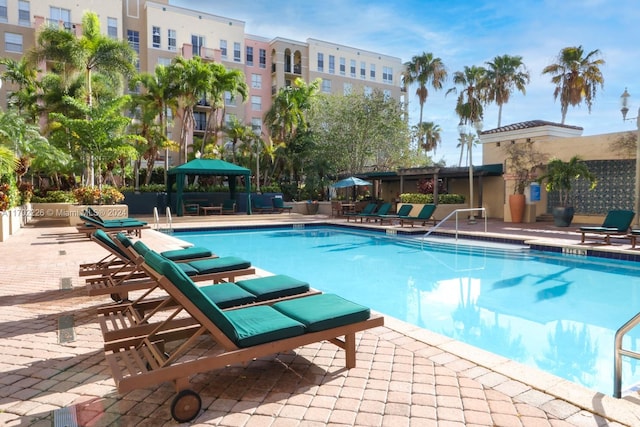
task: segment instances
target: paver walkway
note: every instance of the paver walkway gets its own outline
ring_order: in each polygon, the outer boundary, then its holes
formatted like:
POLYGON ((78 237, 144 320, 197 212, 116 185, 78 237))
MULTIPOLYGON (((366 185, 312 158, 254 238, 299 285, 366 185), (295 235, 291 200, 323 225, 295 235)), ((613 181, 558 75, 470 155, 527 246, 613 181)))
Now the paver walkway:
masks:
MULTIPOLYGON (((191 425, 254 426, 506 426, 614 426, 640 424, 635 405, 602 396, 593 402, 593 409, 585 409, 424 342, 410 333, 404 334, 400 323, 388 318, 386 326, 359 334, 356 369, 344 370, 344 353, 329 343, 321 343, 257 360, 243 367, 237 366, 195 376, 191 383, 203 400, 203 410, 191 425)), ((111 303, 108 297, 88 297, 78 273, 79 263, 99 260, 104 253, 99 246, 75 233, 73 228, 40 224, 25 228, 0 245, 0 300, 3 307, 0 314, 0 426, 51 426, 55 417, 74 412, 80 426, 174 426, 169 407, 175 392, 169 384, 137 390, 121 396, 116 391, 102 351, 102 338, 96 319, 96 306, 111 303)), ((142 237, 148 245, 157 249, 169 248, 172 243, 155 232, 145 230, 142 237)), ((204 352, 212 345, 203 338, 193 351, 204 352)))

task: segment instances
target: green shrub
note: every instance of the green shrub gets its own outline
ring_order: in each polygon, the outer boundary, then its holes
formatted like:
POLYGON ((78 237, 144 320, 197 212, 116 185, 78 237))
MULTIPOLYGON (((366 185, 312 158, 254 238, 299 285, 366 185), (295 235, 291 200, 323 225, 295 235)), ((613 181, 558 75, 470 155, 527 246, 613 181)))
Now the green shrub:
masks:
MULTIPOLYGON (((405 193, 400 195, 400 200, 402 203, 419 204, 429 204, 434 203, 433 194, 411 193, 405 193)), ((457 194, 438 194, 438 204, 463 204, 465 200, 464 196, 457 194)))
POLYGON ((76 200, 74 195, 70 191, 55 190, 46 192, 44 195, 34 195, 31 200, 32 202, 37 203, 74 203, 76 200))

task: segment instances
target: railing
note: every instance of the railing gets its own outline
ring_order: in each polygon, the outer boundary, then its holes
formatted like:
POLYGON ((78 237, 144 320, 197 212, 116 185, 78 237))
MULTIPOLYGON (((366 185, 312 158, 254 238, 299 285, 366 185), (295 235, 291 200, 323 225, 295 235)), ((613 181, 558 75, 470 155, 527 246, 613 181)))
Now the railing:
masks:
POLYGON ((455 215, 455 238, 457 242, 458 236, 458 225, 459 221, 458 214, 460 212, 475 212, 479 211, 483 213, 484 221, 484 232, 487 233, 487 217, 485 208, 481 207, 482 208, 473 208, 457 209, 452 212, 431 228, 429 230, 423 237, 423 239, 427 237, 434 231, 438 228, 452 216, 455 215))
POLYGON ((638 313, 617 330, 615 335, 614 362, 614 387, 613 396, 617 398, 621 398, 622 376, 622 356, 628 356, 636 359, 640 359, 640 353, 628 350, 622 348, 622 342, 625 334, 631 330, 640 323, 640 313, 638 313))
POLYGON ((153 211, 154 219, 154 224, 155 230, 160 231, 164 231, 170 233, 172 233, 173 230, 172 225, 172 219, 170 207, 166 206, 166 227, 165 229, 161 229, 159 223, 159 215, 157 207, 154 207, 153 211))

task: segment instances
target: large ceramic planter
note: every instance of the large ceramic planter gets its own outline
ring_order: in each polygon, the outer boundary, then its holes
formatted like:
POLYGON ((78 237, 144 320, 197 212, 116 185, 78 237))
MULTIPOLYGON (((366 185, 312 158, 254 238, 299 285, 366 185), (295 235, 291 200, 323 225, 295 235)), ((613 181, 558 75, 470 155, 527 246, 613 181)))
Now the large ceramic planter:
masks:
POLYGON ((554 220, 554 224, 559 227, 569 227, 573 219, 575 211, 573 207, 554 207, 552 213, 554 220))
POLYGON ((524 194, 511 194, 509 197, 509 204, 511 216, 512 223, 521 223, 523 219, 525 211, 526 203, 526 199, 524 194))

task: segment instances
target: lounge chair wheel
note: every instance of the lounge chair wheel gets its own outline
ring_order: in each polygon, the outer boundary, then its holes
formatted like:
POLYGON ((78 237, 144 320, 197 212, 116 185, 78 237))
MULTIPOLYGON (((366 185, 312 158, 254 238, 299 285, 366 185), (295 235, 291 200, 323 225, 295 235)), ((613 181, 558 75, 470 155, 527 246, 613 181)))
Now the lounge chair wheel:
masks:
POLYGON ((201 399, 198 393, 197 393, 192 390, 187 389, 179 392, 172 401, 171 408, 171 415, 176 421, 181 423, 193 420, 198 414, 201 408, 201 399))

